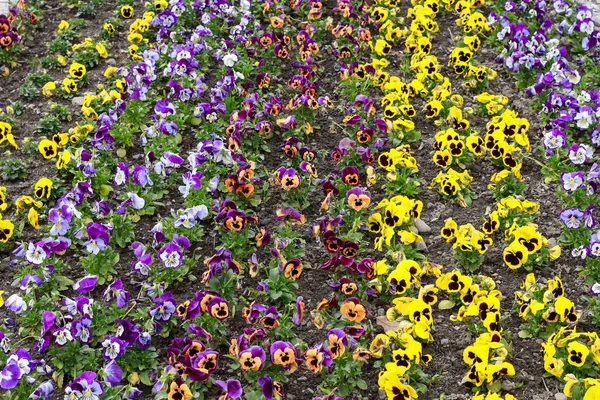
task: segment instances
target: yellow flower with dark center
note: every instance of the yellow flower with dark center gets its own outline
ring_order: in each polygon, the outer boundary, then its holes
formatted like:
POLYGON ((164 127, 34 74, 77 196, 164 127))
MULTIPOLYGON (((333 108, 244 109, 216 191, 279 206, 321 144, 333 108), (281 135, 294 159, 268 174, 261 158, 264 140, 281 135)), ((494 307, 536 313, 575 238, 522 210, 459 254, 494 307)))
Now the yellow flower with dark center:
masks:
POLYGON ((456 222, 451 218, 447 218, 449 219, 446 219, 445 223, 440 232, 441 236, 448 242, 451 242, 455 240, 458 232, 458 226, 456 222))
POLYGON ((500 224, 499 215, 497 211, 493 211, 495 212, 490 213, 487 218, 482 225, 482 231, 487 234, 490 235, 496 232, 500 228, 500 224))
POLYGON ((517 269, 527 262, 529 253, 527 248, 522 244, 515 240, 508 246, 504 249, 503 254, 503 259, 507 266, 511 269, 517 269))
POLYGON ((374 358, 379 358, 383 357, 383 353, 384 349, 388 347, 390 339, 386 334, 377 334, 370 344, 369 350, 374 358))
POLYGON ((518 228, 512 233, 515 238, 515 240, 524 246, 530 254, 534 253, 540 250, 543 244, 543 239, 542 235, 538 232, 531 226, 524 226, 518 228))
POLYGON ((57 133, 52 136, 52 140, 60 147, 62 147, 66 145, 69 141, 69 135, 66 133, 57 133))
POLYGON ((0 219, 0 243, 6 243, 10 238, 13 234, 14 230, 14 225, 10 220, 6 220, 0 219))
POLYGON ((87 71, 85 66, 82 64, 76 62, 72 64, 71 65, 69 69, 70 75, 70 76, 75 79, 79 80, 83 79, 86 75, 87 71))
POLYGON ((385 385, 384 389, 389 399, 402 400, 406 400, 415 399, 418 397, 417 393, 413 387, 409 385, 405 384, 400 380, 399 376, 396 375, 396 378, 389 381, 385 385))
POLYGON ((143 40, 143 36, 139 33, 135 32, 136 33, 130 33, 127 38, 129 42, 135 44, 139 43, 143 40))
POLYGON ((372 215, 368 218, 367 224, 367 228, 370 232, 375 233, 381 233, 383 228, 383 222, 382 217, 380 213, 376 213, 372 215))
POLYGON ((431 306, 437 303, 438 299, 436 295, 438 291, 438 290, 434 285, 430 284, 428 285, 422 286, 419 291, 419 298, 425 302, 427 304, 431 306))
POLYGON ((34 192, 35 196, 39 199, 44 198, 42 197, 49 198, 50 196, 50 192, 52 188, 52 182, 50 179, 46 178, 41 178, 35 183, 34 188, 34 192))
POLYGON ((555 299, 554 308, 555 312, 559 315, 562 322, 574 323, 578 321, 578 316, 575 310, 575 305, 572 301, 567 298, 563 296, 560 296, 555 299))
POLYGON ((56 157, 58 153, 58 146, 54 141, 46 139, 42 139, 38 145, 38 149, 44 158, 49 159, 56 157))
POLYGON ((434 100, 429 102, 425 105, 426 117, 431 119, 437 117, 442 109, 443 108, 443 104, 438 100, 434 100))
POLYGON ((134 11, 133 7, 128 5, 124 5, 126 6, 122 6, 120 10, 121 16, 126 19, 129 19, 133 17, 134 11))
POLYGON ((588 355, 589 355, 589 351, 588 347, 581 343, 577 341, 572 341, 567 345, 568 359, 568 363, 576 367, 581 367, 584 365, 588 355))
POLYGON ((462 275, 460 271, 454 270, 456 271, 449 272, 439 277, 436 281, 436 286, 442 290, 446 291, 450 293, 456 293, 466 289, 471 286, 472 282, 472 278, 466 275, 462 275))
POLYGON ((411 279, 412 277, 409 271, 404 268, 401 263, 387 276, 387 281, 393 285, 392 289, 394 294, 402 294, 406 292, 410 288, 411 284, 411 279))
POLYGON ((65 151, 61 152, 57 160, 56 164, 56 168, 58 169, 62 169, 66 168, 66 167, 70 161, 71 157, 69 150, 63 150, 65 151))
POLYGON ((392 46, 384 40, 382 39, 378 39, 375 44, 374 49, 374 50, 377 55, 382 56, 388 55, 392 48, 392 46))
POLYGON ((63 90, 68 94, 77 92, 78 88, 77 83, 73 80, 69 78, 65 78, 63 81, 63 90))

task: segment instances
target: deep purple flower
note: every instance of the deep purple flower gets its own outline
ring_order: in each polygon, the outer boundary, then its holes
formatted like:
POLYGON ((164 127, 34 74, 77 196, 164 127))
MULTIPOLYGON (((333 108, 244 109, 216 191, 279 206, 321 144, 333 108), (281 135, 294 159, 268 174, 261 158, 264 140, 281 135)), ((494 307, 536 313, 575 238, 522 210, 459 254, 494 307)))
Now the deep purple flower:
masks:
POLYGON ((102 224, 91 222, 86 225, 86 229, 89 240, 84 243, 86 247, 87 251, 93 254, 97 254, 101 251, 105 249, 109 242, 109 231, 107 227, 102 224))
POLYGON ((98 280, 98 276, 92 275, 86 275, 73 285, 73 289, 78 291, 80 293, 86 293, 91 291, 94 289, 95 285, 98 280))
POLYGON ((278 382, 274 382, 270 376, 266 375, 258 378, 258 383, 261 388, 262 393, 266 400, 280 399, 283 395, 283 385, 278 382))
POLYGON ((171 103, 166 99, 162 99, 162 100, 157 101, 154 108, 155 113, 159 115, 161 117, 165 117, 169 115, 171 115, 175 113, 175 108, 173 104, 171 103))
POLYGON ((224 393, 218 398, 222 400, 234 399, 238 398, 242 396, 243 392, 241 384, 238 380, 232 379, 228 379, 226 382, 221 380, 215 380, 215 384, 222 389, 224 393))

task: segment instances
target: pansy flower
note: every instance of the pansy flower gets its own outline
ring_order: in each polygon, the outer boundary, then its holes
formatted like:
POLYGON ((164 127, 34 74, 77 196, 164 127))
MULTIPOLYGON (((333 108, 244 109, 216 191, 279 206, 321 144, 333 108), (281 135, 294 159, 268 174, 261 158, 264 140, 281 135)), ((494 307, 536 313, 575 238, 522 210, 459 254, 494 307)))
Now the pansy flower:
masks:
POLYGON ((358 186, 360 183, 360 177, 359 172, 357 167, 353 166, 348 166, 344 168, 343 168, 341 173, 342 177, 342 180, 347 184, 351 186, 358 186))
POLYGON ((240 398, 242 396, 243 392, 241 383, 235 379, 228 379, 226 382, 221 380, 215 380, 215 385, 223 390, 223 394, 217 400, 224 400, 240 398))
POLYGON ((298 211, 290 207, 284 207, 276 210, 276 214, 275 219, 279 221, 284 221, 299 224, 304 224, 306 221, 306 217, 298 211))
POLYGON ((103 291, 103 296, 106 302, 116 301, 115 302, 118 308, 122 308, 125 307, 130 296, 129 292, 123 289, 123 284, 121 280, 117 280, 112 283, 103 291))
POLYGON ((585 178, 585 174, 582 172, 563 172, 560 177, 563 189, 568 193, 571 193, 580 188, 584 185, 585 178))
POLYGON ((568 208, 561 210, 559 217, 562 223, 563 222, 567 228, 572 229, 578 229, 581 225, 584 219, 584 212, 583 212, 577 208, 568 208))
POLYGON ((332 363, 332 356, 330 351, 326 348, 321 343, 305 351, 304 355, 305 363, 306 367, 314 373, 318 373, 322 371, 323 367, 329 367, 332 363))
POLYGON ((165 268, 179 268, 183 261, 183 252, 180 246, 176 244, 171 242, 169 243, 160 250, 158 254, 158 258, 162 261, 165 268))
POLYGON ((65 391, 68 396, 70 392, 71 393, 77 393, 87 400, 99 400, 104 393, 104 388, 102 384, 96 378, 96 373, 89 371, 81 373, 75 380, 66 386, 65 391))
POLYGON ((355 211, 359 211, 369 206, 371 200, 371 196, 370 192, 358 187, 354 187, 348 191, 346 195, 348 203, 355 211))
POLYGON ((97 254, 101 251, 105 249, 109 242, 109 230, 105 225, 97 223, 91 222, 86 225, 86 229, 88 237, 88 240, 84 244, 87 251, 93 254, 97 254))
POLYGON ((190 360, 190 366, 186 370, 186 372, 192 381, 206 381, 214 371, 218 368, 219 354, 218 352, 211 350, 206 350, 199 353, 190 360))
POLYGON ((168 400, 192 400, 193 396, 191 391, 187 384, 186 385, 180 377, 170 384, 168 395, 168 400))
POLYGON ((222 320, 226 319, 229 315, 229 303, 224 299, 220 297, 216 296, 211 298, 207 305, 208 313, 213 317, 217 319, 222 320))
POLYGON ((293 280, 297 280, 301 275, 303 271, 303 266, 302 261, 298 258, 294 258, 282 264, 282 269, 286 277, 293 280))
POLYGON ((253 346, 249 348, 240 352, 238 357, 241 367, 243 371, 257 371, 262 369, 264 365, 266 359, 266 355, 264 351, 261 347, 257 346, 253 346))
POLYGON ((107 361, 118 360, 123 354, 127 346, 126 342, 120 339, 115 336, 106 336, 102 343, 102 347, 104 347, 103 356, 107 361))
POLYGON ((271 377, 267 375, 258 377, 258 383, 261 388, 262 393, 266 400, 280 400, 284 394, 283 389, 283 383, 273 381, 271 377))
POLYGON ((369 314, 365 306, 361 304, 358 298, 353 297, 345 300, 340 306, 340 313, 350 321, 356 322, 360 322, 369 314))
POLYGON ((271 362, 275 365, 280 365, 282 369, 290 373, 294 372, 297 369, 299 361, 297 351, 294 345, 288 342, 280 341, 276 341, 270 346, 271 362))
POLYGON ((69 72, 72 78, 79 80, 83 79, 86 75, 87 71, 85 66, 82 64, 75 62, 69 67, 69 72))
POLYGON ((153 299, 154 305, 151 307, 149 313, 148 311, 149 316, 159 321, 168 321, 171 316, 176 310, 176 303, 171 293, 167 292, 162 295, 153 299))
POLYGON ((303 321, 305 312, 306 306, 305 302, 302 296, 299 296, 296 300, 296 310, 293 316, 292 321, 295 325, 301 325, 303 321))

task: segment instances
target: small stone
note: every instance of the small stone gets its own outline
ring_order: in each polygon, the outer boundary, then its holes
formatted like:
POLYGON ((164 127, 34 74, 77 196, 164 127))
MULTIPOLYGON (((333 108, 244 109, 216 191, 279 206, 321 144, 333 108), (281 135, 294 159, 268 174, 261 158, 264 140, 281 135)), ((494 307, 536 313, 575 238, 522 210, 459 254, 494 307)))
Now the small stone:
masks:
POLYGON ((419 241, 421 242, 416 242, 416 248, 419 250, 423 250, 421 251, 427 252, 427 246, 425 242, 423 241, 419 241))
POLYGON ((190 282, 194 282, 197 281, 198 278, 194 275, 193 274, 189 274, 187 277, 187 278, 190 282))
POLYGON ((82 106, 84 101, 84 97, 82 96, 77 96, 72 98, 72 104, 75 106, 82 106))
POLYGON ((416 219, 418 220, 415 220, 414 224, 418 231, 420 233, 424 234, 429 233, 431 232, 431 228, 421 219, 416 219))
POLYGON ((298 378, 297 377, 296 381, 306 381, 308 378, 306 376, 302 376, 298 378))
POLYGON ((109 58, 106 60, 106 64, 114 66, 117 64, 115 59, 113 58, 109 58))
POLYGON ((563 393, 556 393, 554 397, 555 397, 555 400, 568 400, 568 397, 563 393))
POLYGON ((440 341, 441 345, 443 345, 444 346, 449 344, 449 339, 445 338, 442 338, 440 341))

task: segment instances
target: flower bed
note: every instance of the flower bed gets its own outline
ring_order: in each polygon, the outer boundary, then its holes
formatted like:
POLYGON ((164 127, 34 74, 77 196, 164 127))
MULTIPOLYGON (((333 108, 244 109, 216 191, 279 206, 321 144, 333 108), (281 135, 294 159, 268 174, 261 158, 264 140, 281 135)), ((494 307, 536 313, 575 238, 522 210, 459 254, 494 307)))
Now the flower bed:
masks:
POLYGON ((0 144, 7 153, 0 172, 7 184, 0 186, 0 247, 6 279, 0 287, 0 363, 3 398, 128 399, 344 399, 411 398, 533 399, 544 393, 588 400, 600 391, 599 373, 597 234, 593 215, 598 177, 594 157, 597 93, 584 88, 596 73, 595 28, 585 8, 559 1, 552 3, 486 4, 482 1, 338 2, 156 1, 145 5, 123 0, 102 7, 96 3, 74 5, 81 15, 92 5, 102 14, 88 21, 77 18, 58 21, 45 56, 23 79, 18 92, 0 115, 0 144), (572 256, 586 258, 579 279, 570 268, 572 256), (493 67, 494 59, 517 73, 515 77, 493 67), (568 32, 563 44, 551 36, 568 32), (29 119, 38 103, 37 125, 29 119), (537 97, 522 104, 524 93, 537 97), (586 66, 585 75, 570 65, 586 66), (515 80, 524 92, 510 88, 515 80))

